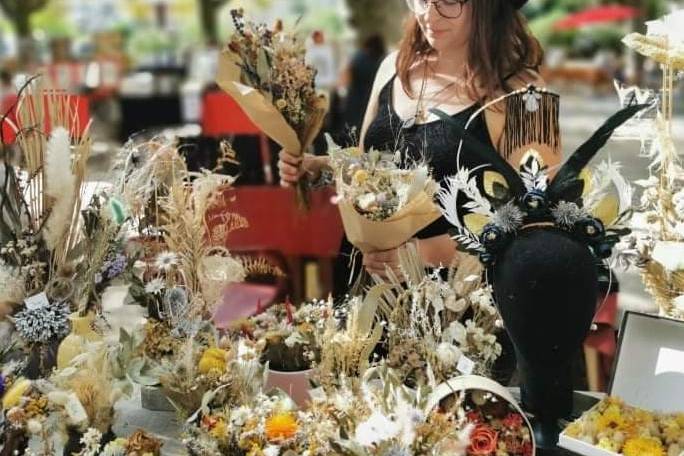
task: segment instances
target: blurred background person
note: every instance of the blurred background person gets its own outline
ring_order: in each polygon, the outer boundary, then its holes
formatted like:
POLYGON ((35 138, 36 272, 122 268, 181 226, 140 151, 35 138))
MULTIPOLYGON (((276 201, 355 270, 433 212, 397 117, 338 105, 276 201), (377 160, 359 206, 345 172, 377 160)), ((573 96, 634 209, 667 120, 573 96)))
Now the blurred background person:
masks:
POLYGON ((343 143, 352 142, 357 138, 370 97, 373 83, 377 71, 387 52, 385 42, 381 35, 375 34, 365 39, 360 49, 355 52, 340 77, 339 86, 345 94, 342 110, 342 131, 338 131, 338 139, 343 143))

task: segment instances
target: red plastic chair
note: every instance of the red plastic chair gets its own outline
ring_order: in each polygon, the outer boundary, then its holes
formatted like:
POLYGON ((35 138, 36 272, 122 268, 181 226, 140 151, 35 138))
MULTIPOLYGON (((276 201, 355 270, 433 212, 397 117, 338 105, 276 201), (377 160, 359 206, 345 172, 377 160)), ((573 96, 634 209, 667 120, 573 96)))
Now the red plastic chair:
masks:
POLYGON ((249 118, 235 101, 227 93, 220 91, 208 91, 203 97, 202 104, 201 123, 204 136, 219 137, 242 135, 250 135, 259 137, 259 146, 264 172, 265 179, 267 184, 273 184, 273 176, 270 164, 270 152, 268 139, 249 118))
MULTIPOLYGON (((14 127, 21 128, 18 122, 16 112, 16 106, 17 96, 13 94, 4 97, 0 103, 2 110, 1 115, 8 113, 7 119, 2 123, 2 131, 5 146, 15 143, 16 135, 14 127)), ((76 116, 73 120, 78 122, 71 126, 71 132, 73 136, 80 137, 83 135, 90 121, 90 108, 88 100, 85 96, 77 95, 71 95, 69 99, 70 101, 70 112, 74 113, 76 116)), ((44 127, 47 132, 51 131, 51 123, 49 118, 47 118, 44 127)), ((27 100, 23 102, 31 102, 27 100)))

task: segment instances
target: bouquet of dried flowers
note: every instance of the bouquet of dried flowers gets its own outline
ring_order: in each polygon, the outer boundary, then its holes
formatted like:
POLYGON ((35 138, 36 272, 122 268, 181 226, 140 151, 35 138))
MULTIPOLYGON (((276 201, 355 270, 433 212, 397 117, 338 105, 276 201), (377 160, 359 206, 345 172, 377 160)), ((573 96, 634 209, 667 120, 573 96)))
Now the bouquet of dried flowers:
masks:
POLYGON ((334 421, 335 425, 330 430, 315 428, 316 438, 329 440, 332 450, 329 454, 352 456, 388 456, 398 454, 433 455, 445 455, 462 456, 467 445, 470 429, 456 403, 450 410, 427 410, 432 389, 424 385, 413 391, 403 384, 401 376, 384 365, 367 370, 360 382, 343 381, 337 387, 315 390, 312 395, 313 401, 309 413, 319 417, 318 422, 334 421))
POLYGON ((330 454, 327 445, 317 446, 307 431, 309 426, 322 423, 315 423, 312 414, 298 410, 292 400, 282 393, 271 395, 259 394, 250 401, 238 406, 219 408, 208 411, 195 419, 187 428, 184 443, 191 455, 205 455, 216 456, 227 454, 242 456, 257 454, 291 456, 302 454, 314 456, 330 454))
POLYGON ((205 324, 189 336, 182 338, 179 349, 159 362, 147 360, 136 361, 136 369, 143 375, 133 375, 133 378, 140 379, 140 383, 150 386, 159 385, 164 393, 174 406, 183 416, 187 417, 213 407, 244 403, 260 392, 265 380, 265 368, 259 361, 259 354, 254 345, 245 339, 236 340, 220 339, 215 330, 209 324, 205 324))
POLYGON ((684 448, 684 414, 661 414, 648 411, 627 405, 620 399, 616 397, 607 397, 577 420, 572 423, 565 429, 564 434, 568 436, 582 441, 608 451, 626 456, 650 456, 679 455, 684 448))
POLYGON ((380 303, 377 297, 369 294, 365 298, 353 297, 349 298, 327 318, 322 331, 317 331, 317 344, 320 348, 320 362, 315 365, 315 379, 318 384, 327 387, 336 385, 345 378, 354 379, 360 379, 371 366, 372 355, 382 337, 383 331, 383 323, 377 319, 378 307, 380 303))
POLYGON ((231 330, 242 336, 256 341, 256 345, 262 352, 261 359, 272 369, 285 372, 292 372, 310 369, 314 363, 320 359, 320 351, 318 333, 323 331, 326 320, 334 313, 331 300, 322 300, 306 303, 296 308, 287 300, 282 304, 276 304, 248 319, 235 322, 231 330))
MULTIPOLYGON (((313 142, 321 128, 328 109, 328 101, 326 96, 317 92, 315 86, 315 69, 306 63, 304 42, 284 30, 281 21, 273 28, 245 20, 243 10, 232 10, 232 16, 235 30, 220 58, 217 82, 240 106, 256 125, 268 136, 288 151, 303 154, 313 142)), ((306 204, 306 183, 303 179, 298 187, 299 203, 306 204)))
POLYGON ((351 243, 362 251, 388 250, 404 244, 420 230, 439 217, 439 210, 432 200, 438 189, 436 182, 430 177, 427 165, 418 163, 409 168, 400 168, 396 165, 393 154, 383 153, 373 150, 364 154, 360 148, 340 148, 329 141, 329 153, 336 180, 336 187, 338 195, 338 204, 347 236, 351 243))
MULTIPOLYGON (((89 136, 85 133, 79 138, 75 137, 76 114, 68 96, 58 91, 45 89, 38 78, 30 78, 20 91, 17 106, 17 124, 15 125, 18 155, 15 161, 9 153, 9 148, 3 149, 0 167, 0 284, 0 318, 4 318, 22 305, 24 299, 46 290, 52 278, 62 270, 80 237, 78 220, 83 198, 86 164, 91 150, 89 136)), ((12 125, 5 114, 2 119, 12 125)))

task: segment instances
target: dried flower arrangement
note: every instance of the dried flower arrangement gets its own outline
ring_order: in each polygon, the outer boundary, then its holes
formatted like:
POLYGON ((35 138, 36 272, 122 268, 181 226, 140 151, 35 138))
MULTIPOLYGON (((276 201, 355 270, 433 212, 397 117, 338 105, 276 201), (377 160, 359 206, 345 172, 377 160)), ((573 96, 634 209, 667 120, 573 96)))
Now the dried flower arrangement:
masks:
MULTIPOLYGON (((235 30, 220 57, 218 83, 234 99, 261 130, 288 151, 303 154, 313 142, 321 128, 328 109, 327 97, 317 92, 315 86, 316 70, 306 63, 305 43, 294 34, 285 31, 280 21, 272 28, 246 20, 242 10, 231 10, 235 30)), ((298 188, 298 201, 306 205, 307 186, 304 178, 298 188)))
POLYGON ((369 291, 369 296, 374 295, 381 301, 380 307, 381 318, 387 322, 386 346, 389 366, 402 373, 404 381, 410 384, 429 384, 433 386, 459 374, 474 374, 487 375, 492 364, 501 353, 502 349, 495 334, 502 330, 502 324, 489 287, 483 283, 481 267, 475 259, 464 256, 460 261, 459 268, 451 271, 447 280, 442 278, 440 271, 426 273, 420 262, 415 246, 410 245, 408 249, 400 252, 400 263, 403 274, 400 278, 391 273, 389 283, 381 283, 369 291))
POLYGON ((231 330, 237 335, 256 341, 256 345, 261 351, 261 358, 264 363, 268 363, 269 369, 285 372, 292 372, 310 369, 320 358, 320 351, 318 333, 322 332, 326 321, 333 313, 332 301, 328 300, 312 301, 295 308, 288 299, 285 303, 273 305, 261 312, 247 319, 234 322, 231 330))
POLYGON ((68 264, 68 259, 80 237, 78 220, 82 203, 86 163, 90 153, 90 141, 86 132, 80 139, 72 136, 69 126, 74 125, 76 114, 69 105, 69 97, 56 91, 46 89, 38 78, 31 78, 20 91, 17 112, 16 140, 20 154, 15 163, 4 149, 1 166, 2 176, 0 194, 0 277, 5 279, 0 287, 1 318, 23 304, 23 299, 45 291, 54 277, 68 264), (46 130, 47 120, 50 119, 51 130, 46 130))
POLYGON ((49 378, 34 380, 15 377, 3 398, 3 424, 8 432, 4 441, 5 447, 14 448, 36 456, 60 454, 67 448, 81 447, 79 440, 91 428, 101 435, 110 435, 114 417, 114 405, 122 396, 130 393, 132 384, 126 379, 125 372, 120 370, 121 363, 128 364, 124 344, 111 342, 88 345, 88 351, 75 358, 68 368, 53 373, 49 378))
POLYGON ((674 107, 674 86, 677 72, 684 68, 679 20, 683 14, 679 11, 649 23, 647 35, 635 33, 628 35, 623 41, 629 47, 659 63, 663 71, 662 87, 660 93, 653 137, 646 155, 651 161, 649 168, 650 178, 636 182, 642 189, 640 204, 636 212, 643 223, 646 233, 636 233, 624 242, 617 257, 618 263, 624 266, 636 266, 641 272, 646 289, 654 297, 662 315, 672 318, 684 319, 684 266, 680 260, 684 247, 684 172, 672 135, 672 119, 674 107))

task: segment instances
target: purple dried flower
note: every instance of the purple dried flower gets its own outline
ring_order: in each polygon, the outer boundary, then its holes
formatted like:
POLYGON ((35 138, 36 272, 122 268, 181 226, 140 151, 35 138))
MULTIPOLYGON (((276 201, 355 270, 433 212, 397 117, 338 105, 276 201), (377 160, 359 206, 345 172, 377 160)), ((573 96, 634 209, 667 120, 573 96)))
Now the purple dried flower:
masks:
POLYGON ((128 263, 128 260, 126 256, 122 254, 116 254, 114 258, 106 261, 103 265, 102 270, 104 277, 108 279, 112 279, 118 276, 123 273, 128 263))

